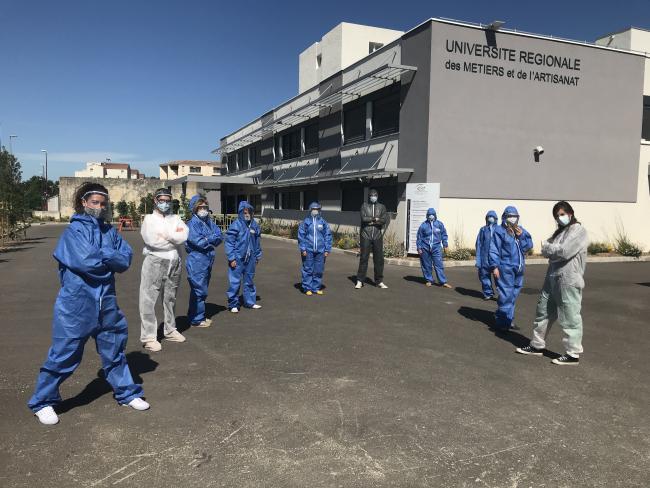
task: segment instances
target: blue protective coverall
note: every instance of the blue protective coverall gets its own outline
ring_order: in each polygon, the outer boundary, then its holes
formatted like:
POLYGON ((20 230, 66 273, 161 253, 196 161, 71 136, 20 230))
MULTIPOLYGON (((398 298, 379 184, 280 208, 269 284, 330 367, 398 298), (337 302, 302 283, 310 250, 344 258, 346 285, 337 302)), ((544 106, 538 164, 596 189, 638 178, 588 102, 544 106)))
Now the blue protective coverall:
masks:
POLYGON ((228 262, 228 273, 230 285, 227 291, 228 309, 239 308, 239 291, 243 279, 243 303, 245 307, 252 307, 256 302, 256 288, 254 282, 256 264, 262 257, 260 228, 256 221, 252 218, 253 208, 248 202, 242 201, 238 208, 238 217, 230 226, 226 232, 225 243, 225 251, 228 262), (251 221, 245 221, 243 212, 246 207, 251 211, 251 221), (230 265, 233 260, 238 265, 233 269, 230 265))
POLYGON ((490 269, 489 262, 489 253, 492 236, 497 226, 498 216, 494 210, 489 210, 485 217, 486 225, 480 228, 477 238, 475 247, 476 251, 476 266, 478 269, 478 274, 479 280, 482 286, 482 291, 484 298, 492 298, 494 295, 494 290, 492 284, 492 280, 493 276, 490 269), (494 218, 494 223, 489 223, 487 219, 491 217, 494 218))
POLYGON ((515 304, 524 282, 525 260, 525 255, 533 246, 531 235, 521 226, 521 235, 517 237, 507 226, 506 215, 518 215, 517 209, 509 205, 503 212, 501 225, 495 228, 490 245, 488 260, 490 270, 499 269, 500 277, 497 281, 498 297, 498 308, 495 314, 496 328, 507 329, 511 328, 514 316, 515 304))
POLYGON ((205 308, 212 268, 215 257, 215 249, 222 241, 222 234, 219 228, 209 216, 204 219, 200 218, 194 211, 194 207, 199 199, 200 195, 195 195, 190 201, 190 208, 193 214, 187 225, 189 230, 188 238, 185 243, 187 276, 190 287, 190 294, 188 310, 188 320, 193 325, 197 325, 206 319, 205 308))
POLYGON ((321 289, 325 263, 325 253, 330 253, 332 246, 332 234, 329 225, 320 214, 314 217, 310 214, 312 209, 320 209, 320 206, 316 201, 309 205, 310 213, 299 225, 298 236, 298 244, 302 259, 302 287, 304 292, 310 291, 315 293, 321 289))
POLYGON ((59 385, 73 373, 81 361, 85 344, 90 337, 94 338, 97 351, 101 358, 105 378, 112 387, 116 401, 121 404, 126 404, 143 395, 142 386, 134 383, 124 354, 128 331, 126 319, 117 304, 114 275, 125 271, 129 268, 132 257, 132 250, 111 225, 85 214, 75 214, 59 240, 53 255, 59 265, 59 276, 61 287, 54 305, 52 329, 52 343, 45 362, 41 368, 34 393, 28 403, 29 408, 35 412, 45 407, 58 404, 61 400, 59 385))
POLYGON ((428 220, 430 215, 436 216, 436 212, 434 208, 427 209, 427 219, 420 226, 417 233, 417 238, 416 245, 419 252, 422 272, 426 281, 430 283, 434 283, 432 273, 435 269, 436 277, 441 285, 447 283, 447 279, 444 271, 442 247, 448 248, 448 237, 447 232, 443 223, 437 220, 432 221, 428 220))

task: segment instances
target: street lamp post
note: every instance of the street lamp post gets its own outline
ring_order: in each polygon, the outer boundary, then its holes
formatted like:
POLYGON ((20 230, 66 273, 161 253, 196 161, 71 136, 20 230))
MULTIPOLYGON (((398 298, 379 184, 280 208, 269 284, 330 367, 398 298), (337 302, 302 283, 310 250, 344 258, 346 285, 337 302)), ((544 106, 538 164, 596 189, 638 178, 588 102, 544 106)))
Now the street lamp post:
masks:
POLYGON ((17 135, 12 134, 10 135, 9 136, 9 147, 10 151, 9 151, 11 155, 13 155, 12 144, 12 139, 14 139, 18 137, 17 135))
POLYGON ((43 210, 47 210, 47 189, 48 167, 48 154, 47 150, 43 149, 41 150, 45 155, 45 168, 44 181, 43 202, 43 210))

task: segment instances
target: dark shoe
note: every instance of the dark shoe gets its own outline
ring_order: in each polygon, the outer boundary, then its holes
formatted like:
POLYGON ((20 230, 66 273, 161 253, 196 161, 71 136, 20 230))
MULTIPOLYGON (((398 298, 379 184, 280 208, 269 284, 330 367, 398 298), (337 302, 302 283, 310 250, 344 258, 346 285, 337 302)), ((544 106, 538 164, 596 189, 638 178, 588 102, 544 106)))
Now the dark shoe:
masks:
POLYGON ((553 360, 552 361, 553 364, 562 365, 578 365, 579 363, 579 358, 575 358, 568 355, 569 354, 565 354, 553 360))
POLYGON ((516 348, 516 353, 518 353, 526 355, 532 355, 541 356, 543 353, 543 349, 537 349, 530 345, 520 348, 516 348))
POLYGON ((521 328, 520 328, 514 324, 512 324, 509 328, 508 330, 511 331, 521 331, 521 328))

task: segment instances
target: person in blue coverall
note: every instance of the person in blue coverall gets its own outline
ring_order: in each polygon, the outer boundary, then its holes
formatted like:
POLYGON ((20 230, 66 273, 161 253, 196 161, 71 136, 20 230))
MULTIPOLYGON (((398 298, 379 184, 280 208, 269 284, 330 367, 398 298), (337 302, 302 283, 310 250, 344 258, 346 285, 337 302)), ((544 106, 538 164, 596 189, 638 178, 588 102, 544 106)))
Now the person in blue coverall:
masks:
POLYGON ((195 195, 190 200, 189 207, 192 214, 191 218, 187 223, 189 231, 188 238, 185 243, 187 276, 190 287, 190 294, 188 310, 188 319, 191 325, 197 327, 211 327, 212 320, 206 317, 205 308, 212 268, 215 257, 215 249, 222 241, 222 234, 218 226, 212 221, 207 200, 199 195, 195 195))
POLYGON ((489 267, 497 281, 498 297, 498 308, 495 314, 496 328, 504 330, 520 330, 513 323, 515 304, 524 282, 525 260, 525 254, 534 247, 531 236, 524 228, 519 226, 519 214, 515 206, 507 206, 502 215, 502 223, 494 229, 489 251, 488 260, 489 267))
POLYGON ((318 202, 314 202, 309 205, 310 214, 300 223, 298 233, 298 244, 302 259, 302 289, 307 296, 312 296, 315 292, 318 296, 323 294, 322 287, 322 280, 324 272, 325 260, 328 257, 332 247, 332 234, 329 225, 321 215, 321 206, 318 202))
POLYGON ((483 298, 486 300, 491 300, 495 298, 494 290, 492 282, 493 275, 490 268, 488 258, 491 240, 498 222, 497 214, 493 209, 486 213, 485 219, 486 225, 480 228, 476 241, 476 266, 478 269, 478 275, 482 288, 483 298))
POLYGON ((437 215, 434 208, 429 208, 426 215, 426 219, 420 226, 417 233, 417 239, 416 244, 420 259, 422 272, 426 282, 426 286, 432 286, 434 280, 432 275, 434 270, 440 286, 447 288, 453 288, 447 282, 447 278, 444 271, 443 258, 443 248, 448 248, 448 237, 447 232, 443 223, 437 219, 437 215))
POLYGON ((141 385, 135 384, 129 369, 124 351, 126 346, 128 331, 126 319, 117 304, 114 274, 126 271, 131 264, 132 254, 131 248, 105 219, 108 215, 109 197, 105 187, 95 183, 85 183, 75 192, 74 203, 75 213, 59 240, 53 255, 57 262, 61 287, 54 306, 52 329, 52 343, 46 360, 40 370, 34 393, 27 404, 42 424, 55 425, 59 420, 53 407, 62 401, 58 386, 71 375, 81 362, 85 344, 90 337, 94 338, 97 351, 101 358, 104 376, 113 389, 114 397, 119 404, 130 406, 137 410, 146 410, 150 405, 142 399, 143 391, 141 385))
POLYGON ((233 314, 239 312, 240 301, 239 292, 243 280, 243 306, 252 309, 258 309, 262 306, 256 303, 257 294, 254 279, 256 265, 262 257, 262 253, 260 241, 261 235, 260 227, 253 217, 253 207, 246 201, 242 201, 238 208, 238 217, 230 226, 226 233, 225 244, 225 251, 229 266, 228 273, 230 285, 227 291, 228 307, 233 314))

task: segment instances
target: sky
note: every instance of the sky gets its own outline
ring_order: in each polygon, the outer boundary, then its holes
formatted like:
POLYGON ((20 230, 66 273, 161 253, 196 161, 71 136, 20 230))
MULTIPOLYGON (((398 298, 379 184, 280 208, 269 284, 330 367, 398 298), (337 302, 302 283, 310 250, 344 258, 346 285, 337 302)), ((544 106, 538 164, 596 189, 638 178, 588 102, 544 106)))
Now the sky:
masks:
POLYGON ((90 160, 126 162, 150 176, 157 176, 159 163, 180 159, 216 160, 212 153, 221 138, 298 93, 298 54, 342 21, 406 31, 432 16, 484 23, 497 19, 506 21, 505 27, 536 33, 590 41, 605 34, 634 26, 650 29, 650 0, 605 1, 601 0, 545 0, 439 1, 331 0, 327 2, 291 1, 127 0, 0 0, 0 138, 8 150, 10 134, 12 150, 22 163, 24 179, 41 174, 44 155, 40 149, 48 150, 48 177, 72 176, 90 160))

